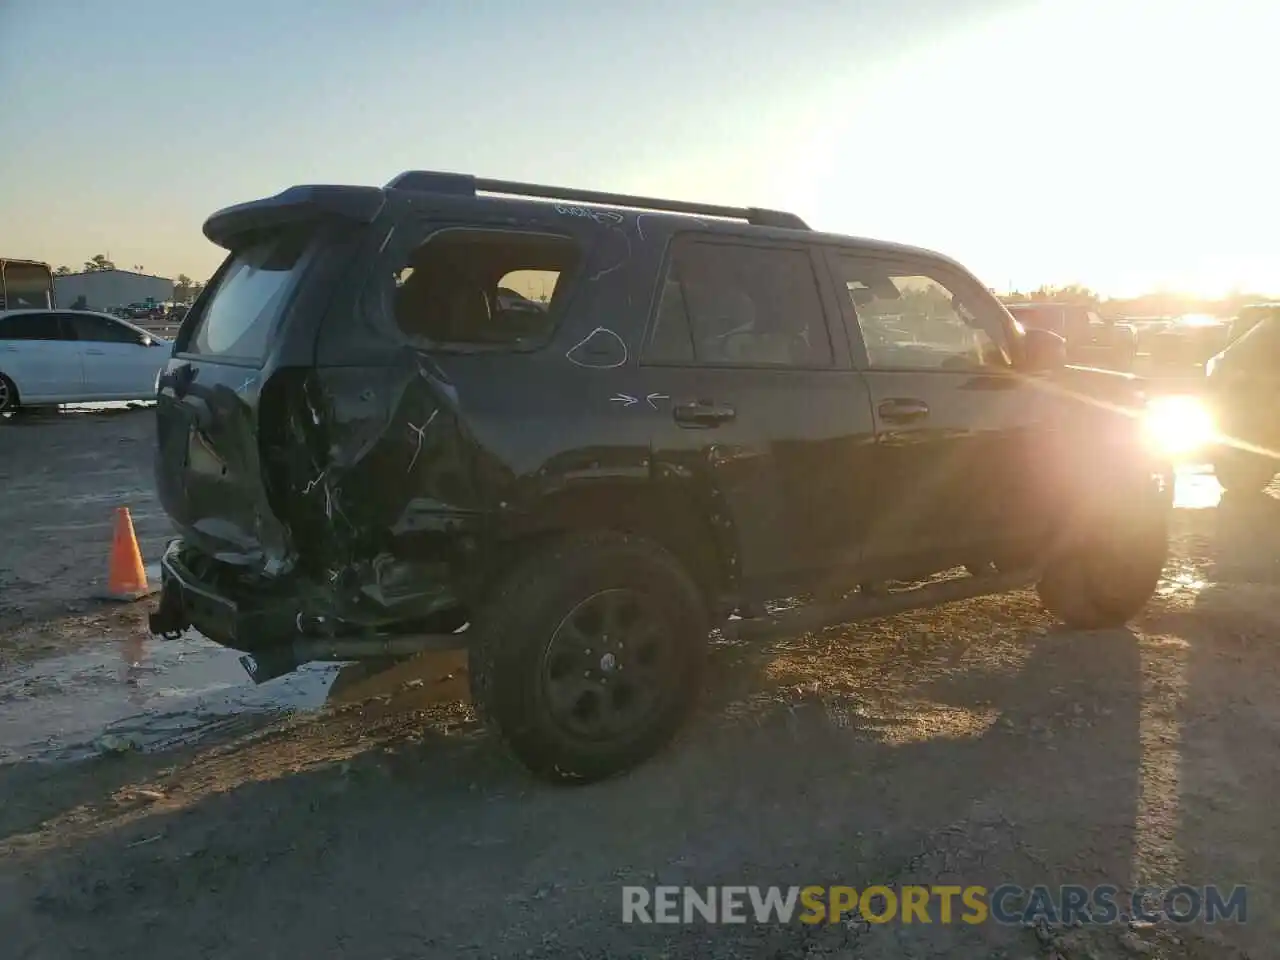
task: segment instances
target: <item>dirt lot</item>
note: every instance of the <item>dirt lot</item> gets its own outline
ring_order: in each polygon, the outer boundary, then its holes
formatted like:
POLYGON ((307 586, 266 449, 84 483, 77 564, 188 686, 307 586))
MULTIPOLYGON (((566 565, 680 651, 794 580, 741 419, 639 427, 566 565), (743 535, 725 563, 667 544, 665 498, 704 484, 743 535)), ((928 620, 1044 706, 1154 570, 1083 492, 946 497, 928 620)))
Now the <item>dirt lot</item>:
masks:
POLYGON ((628 777, 583 789, 557 789, 533 783, 479 730, 465 701, 465 662, 438 656, 363 682, 352 669, 314 668, 254 689, 237 674, 233 659, 193 636, 168 646, 145 639, 142 605, 104 609, 82 599, 104 571, 111 507, 129 504, 150 561, 166 531, 149 489, 151 414, 60 415, 0 426, 0 531, 0 924, 6 957, 749 957, 1200 958, 1276 956, 1280 784, 1276 633, 1280 618, 1280 503, 1269 497, 1218 506, 1211 477, 1184 477, 1173 561, 1160 594, 1132 630, 1073 634, 1053 627, 1028 592, 859 625, 766 647, 718 647, 702 712, 676 746, 628 777), (1079 928, 945 925, 625 926, 619 921, 622 884, 1000 884, 1248 885, 1248 923, 1200 927, 1124 925, 1079 928))

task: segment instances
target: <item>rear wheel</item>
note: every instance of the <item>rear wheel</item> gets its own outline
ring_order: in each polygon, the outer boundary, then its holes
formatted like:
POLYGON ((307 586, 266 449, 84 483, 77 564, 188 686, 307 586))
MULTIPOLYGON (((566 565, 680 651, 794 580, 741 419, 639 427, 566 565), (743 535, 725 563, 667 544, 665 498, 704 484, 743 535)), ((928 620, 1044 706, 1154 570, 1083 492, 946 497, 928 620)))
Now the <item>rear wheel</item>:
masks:
POLYGON ((537 775, 550 780, 588 782, 622 772, 655 754, 676 733, 696 700, 709 627, 704 604, 695 584, 671 555, 648 541, 619 534, 600 533, 563 540, 525 559, 502 580, 473 621, 470 674, 473 703, 521 762, 537 775))
POLYGON ((16 411, 19 405, 19 396, 16 386, 11 379, 0 372, 0 414, 16 411))
POLYGON ((1088 533, 1078 537, 1050 563, 1037 587, 1043 606, 1070 627, 1077 629, 1097 629, 1122 626, 1141 611, 1153 594, 1162 574, 1168 552, 1168 509, 1161 501, 1146 503, 1107 522, 1095 522, 1088 533))

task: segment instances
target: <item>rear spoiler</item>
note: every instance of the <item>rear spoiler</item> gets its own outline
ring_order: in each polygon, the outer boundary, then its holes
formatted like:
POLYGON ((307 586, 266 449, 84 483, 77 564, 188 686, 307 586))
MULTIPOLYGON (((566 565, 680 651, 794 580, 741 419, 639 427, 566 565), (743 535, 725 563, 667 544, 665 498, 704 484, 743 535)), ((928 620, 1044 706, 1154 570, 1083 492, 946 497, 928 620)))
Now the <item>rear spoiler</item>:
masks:
POLYGON ((293 186, 274 196, 227 207, 212 214, 203 225, 203 234, 216 245, 230 249, 233 238, 244 233, 289 224, 331 218, 343 219, 359 223, 370 223, 378 216, 385 202, 385 192, 378 187, 325 185, 293 186))

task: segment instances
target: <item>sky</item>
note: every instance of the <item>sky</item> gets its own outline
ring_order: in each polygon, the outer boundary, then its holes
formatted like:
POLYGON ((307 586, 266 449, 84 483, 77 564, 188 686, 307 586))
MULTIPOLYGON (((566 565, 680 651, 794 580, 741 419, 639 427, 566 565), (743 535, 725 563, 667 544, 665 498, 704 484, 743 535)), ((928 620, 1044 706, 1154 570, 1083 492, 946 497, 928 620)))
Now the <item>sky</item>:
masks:
POLYGON ((184 5, 167 0, 0 0, 0 254, 78 266, 100 251, 124 268, 205 279, 222 257, 199 228, 217 208, 302 183, 383 183, 405 169, 431 169, 798 212, 816 229, 928 246, 958 259, 1000 290, 1079 282, 1114 297, 1160 289, 1214 296, 1236 289, 1280 294, 1280 178, 1274 158, 1275 37, 1280 29, 1280 4, 1267 0, 728 0, 617 2, 565 0, 363 0, 362 4, 263 0, 184 5))

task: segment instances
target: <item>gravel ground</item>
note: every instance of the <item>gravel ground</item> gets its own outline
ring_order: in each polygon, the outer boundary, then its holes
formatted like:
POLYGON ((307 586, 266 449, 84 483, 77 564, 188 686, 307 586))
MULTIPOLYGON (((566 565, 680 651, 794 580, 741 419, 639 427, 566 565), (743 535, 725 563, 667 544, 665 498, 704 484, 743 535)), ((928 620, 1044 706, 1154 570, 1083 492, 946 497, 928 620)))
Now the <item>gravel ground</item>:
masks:
MULTIPOLYGON (((425 658, 376 677, 330 670, 320 709, 245 710, 205 736, 75 761, 0 757, 0 919, 5 957, 517 957, 1222 958, 1275 956, 1277 874, 1280 719, 1274 639, 1280 618, 1280 501, 1264 498, 1177 513, 1174 556, 1159 594, 1131 630, 1079 633, 1054 627, 1028 592, 976 600, 775 644, 717 648, 701 711, 677 745, 627 777, 582 789, 534 784, 480 730, 465 699, 465 660, 425 658), (1000 884, 1249 885, 1249 923, 1202 926, 1013 927, 997 925, 627 926, 619 922, 622 884, 1000 884)), ((8 540, 0 558, 0 677, 29 677, 40 665, 118 645, 127 664, 164 663, 136 686, 145 700, 199 650, 164 659, 143 636, 144 606, 96 607, 82 599, 104 571, 112 506, 130 505, 149 561, 164 539, 164 522, 149 493, 150 413, 55 415, 0 426, 1 526, 8 540)), ((29 713, 54 694, 25 682, 22 692, 0 686, 0 708, 29 713)), ((128 681, 110 670, 74 689, 86 702, 128 681)))

